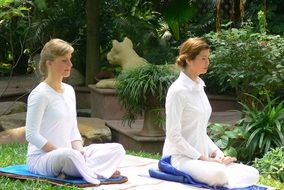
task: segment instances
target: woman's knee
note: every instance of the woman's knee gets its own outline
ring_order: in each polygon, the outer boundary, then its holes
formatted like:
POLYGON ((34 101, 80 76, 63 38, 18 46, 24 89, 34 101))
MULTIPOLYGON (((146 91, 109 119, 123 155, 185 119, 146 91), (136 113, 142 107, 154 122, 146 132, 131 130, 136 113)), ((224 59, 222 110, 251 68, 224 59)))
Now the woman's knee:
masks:
POLYGON ((125 153, 126 153, 124 148, 121 144, 117 143, 112 143, 117 154, 121 155, 125 155, 125 153))
POLYGON ((77 157, 82 156, 80 152, 73 149, 63 148, 59 151, 58 156, 58 160, 62 162, 63 163, 68 163, 72 162, 72 157, 77 157))
POLYGON ((250 166, 251 171, 252 175, 259 177, 259 171, 255 168, 250 166))
POLYGON ((228 183, 228 178, 227 174, 225 170, 218 170, 214 172, 212 172, 212 178, 211 176, 212 181, 212 185, 224 185, 228 183))
POLYGON ((246 174, 244 175, 248 176, 246 177, 252 181, 255 181, 255 183, 258 182, 259 178, 259 171, 255 168, 251 166, 246 166, 248 167, 246 171, 245 170, 246 174))

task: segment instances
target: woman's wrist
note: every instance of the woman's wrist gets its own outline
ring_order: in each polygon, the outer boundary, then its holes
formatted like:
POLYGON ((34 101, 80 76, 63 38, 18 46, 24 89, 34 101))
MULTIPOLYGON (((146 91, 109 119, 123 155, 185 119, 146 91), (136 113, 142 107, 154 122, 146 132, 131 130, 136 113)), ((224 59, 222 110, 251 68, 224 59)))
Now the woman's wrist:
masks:
POLYGON ((72 148, 79 151, 83 151, 83 145, 82 141, 78 140, 73 141, 71 142, 72 146, 72 148))
POLYGON ((202 154, 198 159, 198 160, 207 161, 207 160, 202 154))
POLYGON ((200 156, 198 160, 210 162, 216 162, 220 163, 220 161, 214 158, 207 157, 203 156, 200 156))
POLYGON ((42 148, 43 151, 48 152, 52 151, 58 148, 56 147, 52 144, 53 143, 47 142, 42 148))

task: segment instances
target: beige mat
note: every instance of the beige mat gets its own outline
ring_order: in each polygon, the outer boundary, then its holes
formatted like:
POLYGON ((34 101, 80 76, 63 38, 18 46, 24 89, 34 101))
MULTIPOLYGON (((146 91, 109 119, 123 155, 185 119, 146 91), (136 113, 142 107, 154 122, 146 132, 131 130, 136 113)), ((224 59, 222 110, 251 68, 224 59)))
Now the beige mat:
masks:
POLYGON ((121 184, 120 184, 101 185, 97 187, 87 188, 84 189, 91 190, 169 190, 173 189, 178 190, 200 190, 200 188, 197 188, 179 183, 166 181, 152 178, 149 177, 148 170, 150 168, 157 168, 157 160, 150 159, 127 155, 126 158, 121 165, 122 166, 118 169, 121 171, 121 174, 128 177, 128 182, 121 184))

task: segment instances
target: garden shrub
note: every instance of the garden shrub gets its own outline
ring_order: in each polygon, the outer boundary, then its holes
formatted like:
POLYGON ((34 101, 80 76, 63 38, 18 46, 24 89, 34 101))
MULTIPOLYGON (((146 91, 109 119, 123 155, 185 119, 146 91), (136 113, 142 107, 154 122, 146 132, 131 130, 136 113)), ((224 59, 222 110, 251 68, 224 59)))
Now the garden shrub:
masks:
POLYGON ((240 147, 240 152, 243 152, 242 156, 247 160, 252 160, 256 157, 261 157, 271 148, 279 147, 284 145, 284 99, 279 103, 276 102, 276 98, 271 100, 268 94, 266 94, 266 99, 265 104, 259 99, 254 96, 248 95, 254 99, 251 105, 247 105, 243 103, 241 103, 243 107, 243 119, 239 122, 239 127, 243 128, 244 134, 244 140, 240 147))
POLYGON ((123 106, 127 111, 123 119, 128 122, 129 125, 131 125, 139 115, 142 116, 145 110, 149 109, 153 110, 153 114, 158 117, 154 117, 158 124, 162 124, 164 119, 159 117, 161 108, 163 108, 165 104, 165 100, 168 89, 172 83, 177 79, 178 73, 170 66, 166 65, 162 65, 146 64, 146 65, 125 71, 120 74, 117 78, 116 89, 119 100, 123 106))
POLYGON ((284 88, 284 39, 278 35, 269 35, 265 33, 254 33, 250 23, 247 23, 244 27, 239 29, 233 28, 229 30, 222 29, 220 33, 211 32, 204 37, 210 42, 212 49, 209 73, 204 77, 210 90, 218 88, 214 91, 218 93, 231 92, 236 93, 237 97, 244 102, 247 97, 243 93, 248 93, 258 97, 263 95, 266 90, 272 97, 280 96, 284 88))
POLYGON ((0 76, 9 73, 13 70, 17 73, 22 74, 27 72, 28 60, 29 57, 28 53, 29 51, 27 47, 27 43, 28 39, 27 36, 29 33, 29 22, 31 9, 33 6, 31 2, 26 0, 17 1, 13 0, 8 1, 0 1, 0 32, 1 30, 0 39, 0 51, 1 49, 0 58, 0 76))
POLYGON ((84 76, 86 68, 86 29, 87 25, 86 20, 86 0, 71 0, 52 1, 38 0, 33 2, 35 7, 32 12, 30 39, 30 46, 33 51, 40 50, 45 42, 49 41, 50 38, 58 38, 62 39, 71 43, 75 50, 72 56, 72 61, 73 67, 80 71, 84 76))
POLYGON ((265 154, 262 159, 256 159, 254 165, 259 171, 261 175, 268 178, 272 178, 279 181, 284 182, 284 147, 277 147, 279 148, 272 149, 265 154))
POLYGON ((1 52, 0 57, 0 73, 9 73, 12 71, 16 74, 25 74, 32 71, 37 66, 29 59, 38 53, 39 53, 44 43, 51 38, 61 38, 71 43, 76 48, 72 58, 74 66, 82 72, 85 71, 85 67, 86 25, 85 0, 75 0, 71 1, 67 0, 62 0, 57 2, 41 0, 34 1, 26 0, 5 0, 0 2, 0 48, 1 52))
POLYGON ((215 124, 210 124, 208 128, 208 134, 215 144, 223 151, 225 155, 236 157, 239 157, 238 152, 236 147, 240 146, 239 145, 244 139, 242 128, 236 126, 232 126, 229 124, 213 123, 215 124))
POLYGON ((208 133, 217 146, 220 148, 228 155, 237 157, 239 161, 250 162, 256 158, 256 157, 261 158, 272 148, 284 146, 284 99, 279 103, 276 102, 277 99, 272 99, 272 101, 267 93, 266 95, 267 99, 264 104, 258 99, 254 96, 250 95, 254 101, 251 105, 240 103, 243 107, 243 115, 241 120, 234 126, 223 124, 213 124, 208 127, 208 133))

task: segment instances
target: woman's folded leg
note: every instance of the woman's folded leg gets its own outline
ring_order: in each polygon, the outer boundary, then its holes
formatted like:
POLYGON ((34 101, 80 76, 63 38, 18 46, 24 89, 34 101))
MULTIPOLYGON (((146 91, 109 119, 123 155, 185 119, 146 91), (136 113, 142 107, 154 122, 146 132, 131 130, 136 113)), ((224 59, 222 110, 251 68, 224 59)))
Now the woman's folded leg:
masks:
POLYGON ((220 163, 197 160, 193 160, 189 158, 182 156, 172 156, 172 165, 179 170, 191 175, 194 179, 212 186, 223 186, 231 188, 245 187, 253 185, 257 183, 259 178, 259 174, 257 170, 253 167, 241 164, 231 163, 233 164, 225 165, 220 163))
POLYGON ((123 160, 125 156, 125 151, 122 145, 117 143, 106 143, 104 144, 93 144, 86 147, 85 148, 85 153, 86 163, 88 167, 92 169, 95 173, 104 177, 107 178, 111 177, 116 171, 119 166, 123 160))

